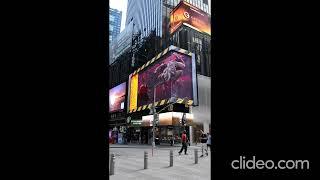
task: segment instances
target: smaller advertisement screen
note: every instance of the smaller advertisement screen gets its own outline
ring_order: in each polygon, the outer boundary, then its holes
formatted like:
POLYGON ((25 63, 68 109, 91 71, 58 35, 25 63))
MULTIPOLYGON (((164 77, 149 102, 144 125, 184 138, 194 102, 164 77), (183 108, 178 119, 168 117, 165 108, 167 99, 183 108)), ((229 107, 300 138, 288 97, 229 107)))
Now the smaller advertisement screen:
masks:
POLYGON ((109 90, 109 112, 113 112, 123 110, 124 108, 125 102, 126 86, 126 82, 123 83, 109 90))
POLYGON ((182 0, 172 12, 171 11, 170 18, 170 32, 171 34, 175 32, 180 26, 184 24, 200 32, 202 32, 211 35, 211 21, 209 16, 199 8, 195 7, 190 4, 183 1, 182 0))

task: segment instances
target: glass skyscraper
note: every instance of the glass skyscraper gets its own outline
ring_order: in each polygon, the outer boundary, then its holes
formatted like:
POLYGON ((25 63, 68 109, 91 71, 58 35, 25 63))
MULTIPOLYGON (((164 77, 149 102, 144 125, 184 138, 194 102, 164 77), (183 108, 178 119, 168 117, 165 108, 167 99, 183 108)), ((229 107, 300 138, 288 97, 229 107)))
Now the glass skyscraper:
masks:
POLYGON ((121 21, 122 16, 122 12, 116 9, 109 8, 109 43, 116 39, 117 35, 120 33, 121 21))
MULTIPOLYGON (((142 37, 148 36, 152 30, 155 30, 157 36, 161 37, 163 42, 162 41, 163 47, 169 47, 169 39, 170 35, 169 30, 169 23, 170 13, 174 7, 178 5, 181 0, 138 0, 140 1, 132 0, 128 0, 127 12, 126 19, 126 26, 132 21, 134 22, 134 27, 135 31, 141 30, 142 37)), ((205 12, 211 16, 211 11, 210 0, 184 0, 205 12)))

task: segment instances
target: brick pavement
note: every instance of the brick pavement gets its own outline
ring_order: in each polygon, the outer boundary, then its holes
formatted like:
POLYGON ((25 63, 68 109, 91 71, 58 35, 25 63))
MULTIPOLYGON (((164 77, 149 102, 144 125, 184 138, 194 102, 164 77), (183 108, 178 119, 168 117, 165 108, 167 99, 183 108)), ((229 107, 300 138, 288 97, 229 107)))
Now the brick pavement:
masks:
MULTIPOLYGON (((178 152, 180 149, 180 147, 157 147, 154 151, 154 157, 151 156, 151 146, 139 146, 139 145, 135 147, 133 146, 125 148, 114 148, 110 147, 110 153, 115 153, 116 160, 115 161, 115 175, 110 176, 110 180, 131 179, 150 179, 155 180, 168 179, 177 180, 181 179, 185 180, 192 179, 210 179, 210 170, 211 162, 210 155, 203 157, 199 157, 198 164, 194 164, 194 149, 199 149, 198 156, 202 155, 199 146, 188 146, 188 155, 184 155, 184 153, 178 156, 178 152), (149 156, 148 163, 148 169, 144 169, 144 151, 147 151, 149 156), (169 154, 171 148, 174 155, 173 167, 169 167, 169 154)), ((122 147, 126 147, 123 144, 122 147)))

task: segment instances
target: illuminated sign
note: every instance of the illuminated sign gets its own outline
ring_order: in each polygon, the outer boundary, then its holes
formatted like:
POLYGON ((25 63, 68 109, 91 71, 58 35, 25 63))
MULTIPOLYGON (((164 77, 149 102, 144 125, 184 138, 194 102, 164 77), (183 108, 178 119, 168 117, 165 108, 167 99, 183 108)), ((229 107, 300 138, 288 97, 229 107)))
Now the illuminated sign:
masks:
POLYGON ((109 90, 109 112, 113 112, 121 110, 125 109, 124 108, 125 99, 126 89, 126 82, 125 82, 109 90))
POLYGON ((210 17, 204 12, 200 9, 196 7, 195 7, 188 3, 183 1, 182 0, 170 14, 170 31, 171 35, 173 33, 183 24, 192 28, 200 32, 202 32, 211 35, 211 28, 210 17))
POLYGON ((137 107, 137 103, 138 87, 138 74, 136 74, 131 77, 130 86, 130 105, 129 109, 136 109, 137 107))

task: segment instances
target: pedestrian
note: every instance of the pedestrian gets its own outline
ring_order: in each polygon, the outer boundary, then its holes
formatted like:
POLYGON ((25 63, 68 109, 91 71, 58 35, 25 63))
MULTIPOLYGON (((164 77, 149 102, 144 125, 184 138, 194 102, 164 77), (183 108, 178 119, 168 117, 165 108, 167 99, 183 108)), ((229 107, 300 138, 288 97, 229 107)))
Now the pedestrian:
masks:
POLYGON ((208 151, 210 147, 210 153, 211 151, 211 137, 210 133, 207 133, 207 140, 206 144, 207 144, 206 154, 208 157, 208 151))
POLYGON ((180 152, 179 150, 179 155, 181 155, 181 153, 183 150, 183 148, 186 156, 187 154, 187 139, 186 132, 184 129, 182 136, 181 141, 182 139, 182 146, 180 152))
POLYGON ((171 136, 173 135, 169 136, 170 140, 170 145, 173 146, 173 136, 171 136))
POLYGON ((207 137, 205 133, 201 130, 200 130, 202 134, 201 135, 200 139, 201 143, 202 155, 199 157, 203 157, 205 155, 203 153, 204 147, 207 141, 207 137))

